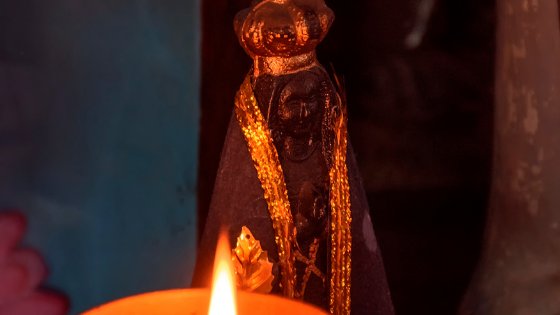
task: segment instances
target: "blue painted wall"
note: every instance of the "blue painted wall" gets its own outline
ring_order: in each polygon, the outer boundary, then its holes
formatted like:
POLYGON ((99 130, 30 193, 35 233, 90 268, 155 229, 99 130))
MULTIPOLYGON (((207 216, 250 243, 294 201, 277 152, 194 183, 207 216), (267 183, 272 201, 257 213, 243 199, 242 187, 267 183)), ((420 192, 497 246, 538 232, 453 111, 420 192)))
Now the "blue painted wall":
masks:
POLYGON ((196 228, 195 198, 199 115, 199 0, 100 0, 78 1, 72 0, 28 1, 0 0, 0 208, 17 207, 25 210, 30 221, 27 243, 43 251, 50 268, 49 284, 66 292, 71 297, 73 314, 103 302, 135 293, 173 287, 184 287, 189 284, 195 258, 196 228))

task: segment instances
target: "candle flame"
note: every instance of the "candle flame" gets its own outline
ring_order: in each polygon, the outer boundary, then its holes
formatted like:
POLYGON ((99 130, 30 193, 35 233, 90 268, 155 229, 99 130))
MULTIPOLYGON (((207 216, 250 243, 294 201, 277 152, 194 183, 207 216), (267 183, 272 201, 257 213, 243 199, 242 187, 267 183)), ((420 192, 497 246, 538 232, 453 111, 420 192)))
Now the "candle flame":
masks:
POLYGON ((210 302, 209 315, 236 315, 236 293, 231 262, 231 250, 229 244, 228 238, 226 233, 222 232, 219 237, 214 264, 214 277, 210 302))

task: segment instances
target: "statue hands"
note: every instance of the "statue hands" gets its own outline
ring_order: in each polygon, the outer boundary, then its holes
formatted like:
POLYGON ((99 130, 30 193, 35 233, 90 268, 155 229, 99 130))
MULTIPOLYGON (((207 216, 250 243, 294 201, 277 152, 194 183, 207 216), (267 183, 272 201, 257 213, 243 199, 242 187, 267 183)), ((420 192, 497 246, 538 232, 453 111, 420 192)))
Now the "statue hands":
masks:
POLYGON ((41 288, 40 285, 47 275, 47 270, 43 260, 39 253, 31 249, 18 247, 25 232, 26 222, 24 216, 17 212, 0 212, 0 315, 61 315, 66 314, 68 306, 67 300, 60 295, 41 288))

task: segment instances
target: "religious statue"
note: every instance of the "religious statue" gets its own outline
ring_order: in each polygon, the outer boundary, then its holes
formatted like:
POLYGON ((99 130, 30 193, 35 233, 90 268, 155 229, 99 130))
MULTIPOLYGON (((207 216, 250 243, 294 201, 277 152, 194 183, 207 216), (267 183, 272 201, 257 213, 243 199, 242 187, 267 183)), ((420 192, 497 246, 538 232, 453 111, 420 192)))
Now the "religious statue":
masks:
POLYGON ((364 192, 352 151, 347 139, 345 97, 335 75, 334 85, 328 73, 316 58, 315 49, 327 33, 334 19, 333 13, 322 0, 255 0, 249 8, 238 13, 234 25, 240 43, 255 63, 237 93, 234 112, 227 134, 205 231, 201 241, 193 286, 207 285, 211 275, 214 244, 221 226, 229 226, 231 240, 237 240, 233 261, 240 289, 279 294, 311 303, 337 314, 394 314, 382 261, 375 237, 364 192))

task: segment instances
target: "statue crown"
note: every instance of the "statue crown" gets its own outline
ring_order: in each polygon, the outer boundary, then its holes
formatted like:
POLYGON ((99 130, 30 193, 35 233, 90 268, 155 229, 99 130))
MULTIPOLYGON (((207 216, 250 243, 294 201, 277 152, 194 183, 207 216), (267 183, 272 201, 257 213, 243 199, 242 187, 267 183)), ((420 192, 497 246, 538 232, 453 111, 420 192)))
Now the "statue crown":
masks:
POLYGON ((253 2, 250 8, 240 11, 235 18, 234 27, 241 45, 252 58, 259 57, 290 57, 312 53, 326 35, 334 19, 334 14, 326 5, 323 0, 262 0, 253 2))

